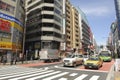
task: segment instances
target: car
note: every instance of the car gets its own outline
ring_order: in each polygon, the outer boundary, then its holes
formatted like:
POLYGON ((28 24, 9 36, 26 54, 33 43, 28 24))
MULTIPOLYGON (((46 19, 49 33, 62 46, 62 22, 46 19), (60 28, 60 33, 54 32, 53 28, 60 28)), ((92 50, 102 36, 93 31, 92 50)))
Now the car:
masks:
POLYGON ((84 62, 89 59, 89 55, 83 55, 83 60, 84 62))
POLYGON ((63 66, 73 66, 74 67, 78 65, 83 64, 83 55, 79 54, 74 54, 74 53, 70 55, 69 55, 65 58, 63 60, 63 66))
POLYGON ((89 59, 84 62, 84 66, 86 69, 89 68, 94 68, 98 69, 102 66, 103 62, 104 61, 100 58, 95 56, 91 56, 93 57, 89 57, 89 59))
POLYGON ((100 51, 99 56, 104 62, 108 62, 107 61, 111 62, 112 58, 111 52, 108 50, 103 50, 101 51, 100 51))

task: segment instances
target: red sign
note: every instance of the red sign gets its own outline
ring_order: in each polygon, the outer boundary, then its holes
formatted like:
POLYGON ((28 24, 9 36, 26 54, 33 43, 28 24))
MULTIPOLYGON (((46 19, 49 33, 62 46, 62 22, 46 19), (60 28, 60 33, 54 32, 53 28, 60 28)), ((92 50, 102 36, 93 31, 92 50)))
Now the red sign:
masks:
POLYGON ((10 22, 2 20, 1 18, 0 20, 0 29, 1 31, 10 32, 11 24, 10 22))

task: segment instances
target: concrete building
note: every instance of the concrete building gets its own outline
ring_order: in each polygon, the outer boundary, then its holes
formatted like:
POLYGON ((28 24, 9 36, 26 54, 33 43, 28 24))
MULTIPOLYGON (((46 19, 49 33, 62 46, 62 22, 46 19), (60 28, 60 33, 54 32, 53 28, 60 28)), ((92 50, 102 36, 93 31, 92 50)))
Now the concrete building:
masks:
MULTIPOLYGON (((118 45, 116 47, 117 50, 119 51, 119 48, 120 48, 120 0, 114 0, 115 3, 115 9, 116 9, 117 25, 116 28, 117 28, 117 32, 118 34, 117 34, 118 35, 117 38, 118 40, 115 43, 114 45, 118 45)), ((119 55, 120 55, 120 54, 119 55)), ((119 57, 120 57, 120 56, 119 57)))
POLYGON ((111 30, 112 43, 113 48, 115 53, 117 53, 117 49, 119 45, 118 44, 119 39, 118 38, 118 33, 117 22, 116 21, 112 23, 110 28, 111 30))
POLYGON ((87 20, 85 15, 79 8, 73 7, 69 0, 65 0, 62 2, 65 2, 65 8, 62 10, 65 10, 65 33, 64 32, 65 38, 64 42, 66 42, 65 44, 66 50, 73 50, 75 48, 79 49, 83 52, 86 52, 88 47, 88 45, 90 45, 92 40, 93 40, 91 37, 92 34, 90 33, 93 31, 91 31, 87 20))
POLYGON ((78 18, 79 14, 76 8, 72 6, 72 5, 69 0, 63 0, 64 4, 62 5, 66 7, 62 9, 64 10, 62 11, 65 11, 64 15, 65 17, 64 16, 65 22, 65 28, 64 29, 65 33, 63 33, 65 37, 64 39, 66 39, 64 41, 65 43, 64 47, 65 45, 65 50, 69 51, 75 49, 73 48, 78 48, 79 50, 80 46, 80 36, 79 21, 79 16, 78 18))
POLYGON ((72 47, 75 48, 80 49, 80 33, 79 20, 79 14, 78 10, 74 7, 72 7, 72 28, 73 32, 72 43, 73 43, 72 47))
POLYGON ((120 0, 114 0, 115 4, 116 14, 117 20, 117 24, 118 34, 118 38, 120 41, 120 0))
POLYGON ((81 51, 82 49, 83 53, 86 53, 89 45, 90 45, 92 40, 94 39, 92 39, 92 35, 93 35, 88 23, 87 19, 83 11, 82 12, 80 8, 77 8, 77 9, 79 13, 79 20, 80 34, 80 43, 82 46, 81 47, 81 51), (90 38, 91 38, 91 39, 90 40, 90 38))
POLYGON ((27 18, 26 29, 26 45, 25 43, 26 47, 25 46, 26 50, 27 51, 33 51, 33 53, 37 52, 42 49, 59 49, 60 47, 60 45, 63 39, 62 40, 63 24, 63 20, 62 15, 63 17, 62 2, 63 4, 62 0, 26 0, 26 14, 27 18))
POLYGON ((64 0, 65 4, 64 3, 65 7, 64 9, 65 11, 65 35, 64 33, 65 37, 65 45, 66 43, 65 48, 66 50, 70 50, 74 47, 72 46, 73 44, 72 45, 73 39, 72 41, 73 37, 72 39, 73 35, 71 34, 73 34, 72 23, 73 19, 72 21, 72 6, 69 0, 64 0))
POLYGON ((19 53, 17 52, 22 51, 23 38, 24 24, 25 18, 24 13, 25 15, 24 6, 24 0, 0 0, 0 53, 1 51, 0 55, 3 55, 1 54, 2 52, 4 56, 4 52, 6 55, 7 53, 8 59, 11 54, 12 53, 19 53))

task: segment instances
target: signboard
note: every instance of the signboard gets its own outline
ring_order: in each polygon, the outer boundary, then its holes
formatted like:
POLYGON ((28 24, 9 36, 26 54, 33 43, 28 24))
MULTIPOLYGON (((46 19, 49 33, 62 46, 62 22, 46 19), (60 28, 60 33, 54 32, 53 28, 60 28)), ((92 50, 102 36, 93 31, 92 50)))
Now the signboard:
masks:
POLYGON ((8 42, 0 42, 0 50, 1 48, 4 49, 12 49, 12 43, 8 42))
POLYGON ((0 30, 3 31, 7 32, 11 32, 11 23, 7 21, 0 19, 0 30))

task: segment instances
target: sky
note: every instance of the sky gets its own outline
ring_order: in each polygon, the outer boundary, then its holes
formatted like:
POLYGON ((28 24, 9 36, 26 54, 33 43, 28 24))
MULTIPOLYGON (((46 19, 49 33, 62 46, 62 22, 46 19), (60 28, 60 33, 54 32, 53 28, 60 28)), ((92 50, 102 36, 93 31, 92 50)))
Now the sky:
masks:
POLYGON ((110 27, 113 21, 114 22, 116 19, 116 15, 115 11, 114 0, 70 0, 71 4, 76 7, 79 7, 85 14, 88 21, 90 27, 92 31, 96 41, 98 45, 105 45, 110 32, 110 27))

